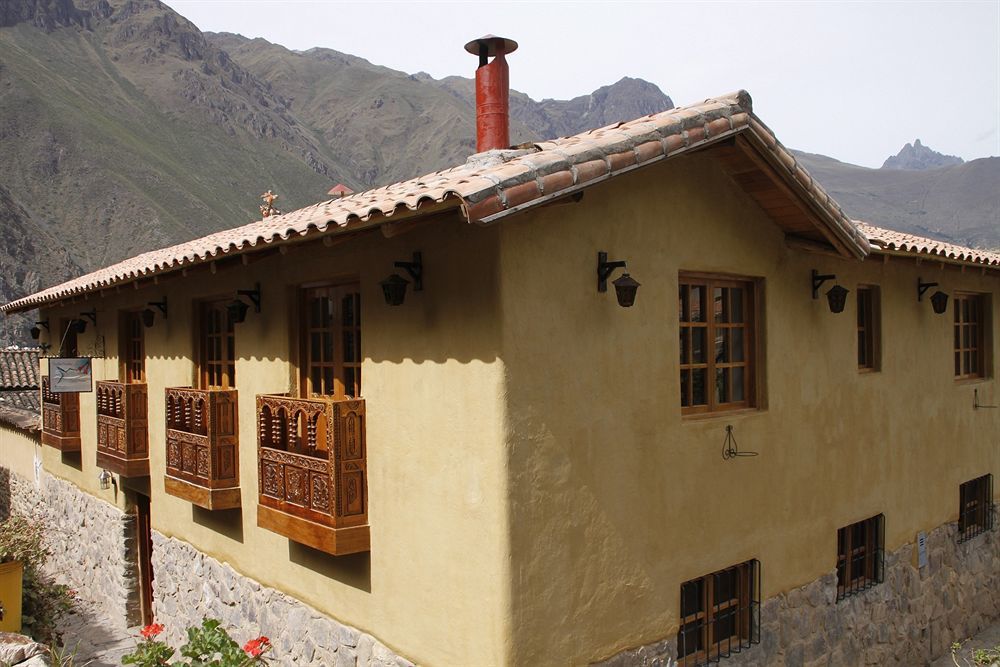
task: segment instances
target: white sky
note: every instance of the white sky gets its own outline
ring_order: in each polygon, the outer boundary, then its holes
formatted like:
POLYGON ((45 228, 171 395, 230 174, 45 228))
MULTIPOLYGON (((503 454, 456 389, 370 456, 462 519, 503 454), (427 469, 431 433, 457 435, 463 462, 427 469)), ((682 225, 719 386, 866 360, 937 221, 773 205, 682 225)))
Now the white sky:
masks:
POLYGON ((425 71, 438 78, 450 75, 473 76, 477 60, 462 49, 466 42, 489 32, 516 40, 520 48, 509 57, 511 87, 536 98, 566 99, 587 93, 627 75, 652 81, 680 106, 745 87, 752 94, 755 111, 787 146, 874 168, 915 138, 936 150, 970 159, 1000 154, 1000 0, 949 2, 513 2, 502 3, 338 2, 327 0, 166 0, 169 5, 206 31, 227 31, 264 39, 298 50, 320 46, 359 56, 372 62, 410 73, 425 71))

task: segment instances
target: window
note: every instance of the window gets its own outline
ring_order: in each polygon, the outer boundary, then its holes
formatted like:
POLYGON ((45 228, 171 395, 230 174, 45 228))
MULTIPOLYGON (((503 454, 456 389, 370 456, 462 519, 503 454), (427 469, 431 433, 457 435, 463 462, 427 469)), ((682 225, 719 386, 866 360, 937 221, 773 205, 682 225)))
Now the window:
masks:
POLYGON ((120 346, 120 362, 122 369, 122 381, 126 383, 142 383, 146 381, 145 374, 144 327, 140 311, 130 311, 121 313, 120 346))
POLYGON ((880 308, 878 288, 870 286, 859 286, 857 290, 857 325, 858 347, 858 369, 870 371, 879 370, 880 334, 880 308))
POLYGON ((984 316, 984 297, 979 294, 956 294, 954 298, 954 351, 955 377, 959 379, 983 377, 985 373, 984 316))
POLYGON ((360 288, 358 283, 307 287, 302 290, 303 333, 302 348, 303 366, 301 380, 301 392, 304 397, 328 396, 339 398, 361 396, 361 333, 360 288))
POLYGON ((992 475, 988 474, 960 485, 959 541, 965 541, 993 528, 994 524, 992 475))
POLYGON ((837 572, 838 578, 837 599, 841 600, 884 581, 884 516, 881 514, 838 530, 837 539, 838 548, 837 557, 837 572))
POLYGON ((681 274, 679 284, 680 358, 681 405, 683 415, 752 407, 755 401, 754 355, 755 345, 755 286, 753 282, 719 277, 703 277, 681 274))
POLYGON ((689 667, 715 662, 759 642, 760 578, 758 561, 752 560, 684 583, 681 587, 681 624, 677 641, 679 667, 689 667))
POLYGON ((234 323, 227 309, 228 300, 220 300, 200 303, 200 383, 202 389, 235 389, 235 358, 234 323))

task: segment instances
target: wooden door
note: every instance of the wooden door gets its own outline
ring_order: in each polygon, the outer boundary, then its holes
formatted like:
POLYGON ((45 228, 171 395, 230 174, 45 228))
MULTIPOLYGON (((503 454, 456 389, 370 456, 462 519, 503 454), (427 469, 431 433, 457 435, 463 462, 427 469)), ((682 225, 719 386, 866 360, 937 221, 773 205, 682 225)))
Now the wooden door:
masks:
POLYGON ((152 552, 152 540, 150 514, 150 498, 137 492, 135 505, 136 519, 137 559, 141 621, 144 626, 154 622, 153 609, 153 574, 151 558, 152 552))

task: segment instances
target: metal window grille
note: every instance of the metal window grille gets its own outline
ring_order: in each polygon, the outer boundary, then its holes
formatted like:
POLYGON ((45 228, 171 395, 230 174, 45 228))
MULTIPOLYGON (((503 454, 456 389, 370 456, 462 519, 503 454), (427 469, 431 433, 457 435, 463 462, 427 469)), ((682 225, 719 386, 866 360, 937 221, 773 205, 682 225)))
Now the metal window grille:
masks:
POLYGON ((995 516, 996 510, 993 500, 993 478, 991 473, 981 477, 962 484, 960 488, 959 542, 967 541, 989 530, 993 529, 996 524, 995 516))
POLYGON ((839 529, 837 539, 838 546, 837 563, 838 584, 837 589, 837 601, 842 600, 884 582, 884 515, 881 514, 839 529))
POLYGON ((679 667, 695 667, 699 665, 717 664, 720 660, 760 642, 760 563, 755 559, 684 583, 681 587, 681 624, 677 640, 679 667))

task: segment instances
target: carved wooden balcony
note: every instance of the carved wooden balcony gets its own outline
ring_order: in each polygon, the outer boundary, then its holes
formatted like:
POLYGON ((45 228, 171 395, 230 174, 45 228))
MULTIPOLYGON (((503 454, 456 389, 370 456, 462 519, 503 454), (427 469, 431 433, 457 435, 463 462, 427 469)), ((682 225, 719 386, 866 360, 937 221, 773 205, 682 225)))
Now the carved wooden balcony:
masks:
POLYGON ((230 509, 242 506, 239 482, 237 390, 203 390, 184 387, 165 389, 166 431, 166 465, 165 488, 167 493, 187 500, 196 505, 211 510, 230 509))
POLYGON ((257 397, 259 498, 258 525, 285 536, 292 540, 335 555, 369 551, 369 540, 364 400, 304 399, 273 395, 261 395, 257 397))
POLYGON ((147 387, 145 383, 126 384, 115 381, 98 381, 96 385, 97 419, 97 466, 127 477, 149 476, 149 463, 147 403, 147 387))
POLYGON ((42 376, 42 442, 64 452, 79 452, 81 447, 79 407, 79 393, 55 393, 50 390, 49 376, 42 376))

